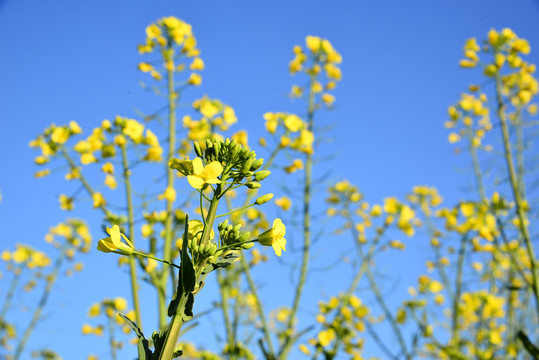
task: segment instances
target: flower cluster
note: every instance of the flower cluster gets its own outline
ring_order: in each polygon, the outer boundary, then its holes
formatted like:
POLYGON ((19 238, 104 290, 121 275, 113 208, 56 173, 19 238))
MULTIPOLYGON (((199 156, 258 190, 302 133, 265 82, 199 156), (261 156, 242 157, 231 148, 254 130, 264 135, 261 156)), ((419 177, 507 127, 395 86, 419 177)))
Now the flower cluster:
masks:
MULTIPOLYGON (((309 84, 309 92, 316 96, 322 103, 329 107, 333 105, 335 97, 328 92, 332 90, 336 87, 336 83, 341 80, 342 74, 339 65, 342 61, 342 56, 336 51, 328 40, 315 36, 307 36, 305 41, 306 49, 298 45, 293 48, 294 58, 289 64, 289 69, 292 74, 303 71, 310 76, 311 80, 309 84), (325 76, 325 85, 321 81, 321 73, 323 69, 325 76)), ((297 85, 292 85, 292 97, 301 97, 305 91, 304 87, 297 85)))
MULTIPOLYGON (((158 20, 158 21, 149 25, 146 29, 146 39, 145 44, 139 45, 138 49, 141 54, 152 53, 159 48, 163 61, 162 67, 165 72, 184 71, 186 66, 178 61, 181 56, 192 59, 189 68, 192 72, 187 82, 189 85, 200 85, 202 78, 196 71, 200 71, 204 69, 204 61, 199 57, 201 51, 196 47, 197 42, 193 34, 191 25, 173 16, 169 16, 158 20)), ((151 62, 142 62, 138 65, 138 69, 143 72, 148 73, 156 80, 161 80, 163 76, 159 68, 155 68, 151 62)))
MULTIPOLYGON (((308 340, 308 344, 314 347, 315 352, 320 352, 330 358, 336 355, 334 344, 338 340, 344 347, 344 351, 354 359, 360 359, 363 347, 364 341, 360 334, 365 331, 367 322, 372 322, 373 320, 369 318, 370 309, 362 303, 361 299, 354 295, 341 294, 337 297, 331 297, 327 302, 321 301, 318 305, 318 313, 316 316, 316 320, 321 327, 316 336, 308 340)), ((312 353, 306 344, 301 344, 300 349, 306 356, 312 353)))
MULTIPOLYGON (((125 312, 128 307, 126 298, 121 297, 117 297, 113 299, 105 299, 90 306, 87 316, 90 318, 95 318, 101 315, 105 316, 106 320, 105 324, 101 323, 96 325, 92 325, 88 323, 83 324, 81 331, 83 335, 90 335, 103 336, 106 330, 110 332, 108 337, 112 341, 110 345, 115 349, 122 349, 124 343, 115 339, 114 330, 115 327, 119 327, 122 333, 127 334, 131 333, 131 329, 118 314, 118 312, 125 312)), ((134 312, 132 311, 127 311, 126 316, 129 318, 134 319, 134 312)), ((137 338, 130 340, 130 343, 136 343, 137 338)))
POLYGON ((312 131, 308 130, 308 126, 301 118, 294 114, 283 113, 279 112, 275 113, 267 112, 263 116, 266 122, 265 123, 266 130, 273 136, 278 136, 279 148, 288 148, 309 154, 313 153, 314 136, 312 131))

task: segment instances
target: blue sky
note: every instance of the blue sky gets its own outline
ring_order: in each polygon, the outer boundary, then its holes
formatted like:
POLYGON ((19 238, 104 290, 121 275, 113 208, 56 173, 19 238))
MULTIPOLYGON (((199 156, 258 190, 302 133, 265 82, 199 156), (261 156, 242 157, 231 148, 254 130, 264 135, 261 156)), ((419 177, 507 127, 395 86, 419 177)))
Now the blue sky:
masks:
MULTIPOLYGON (((330 133, 333 143, 325 144, 325 152, 339 155, 331 164, 321 164, 316 171, 319 176, 331 166, 333 179, 346 178, 358 186, 372 203, 391 195, 402 197, 416 184, 435 185, 450 204, 471 195, 465 190, 472 185, 466 157, 454 155, 443 126, 448 108, 470 84, 479 81, 478 73, 460 69, 458 65, 465 39, 474 36, 482 39, 490 28, 510 27, 520 36, 529 40, 533 50, 527 61, 538 63, 539 30, 537 26, 539 2, 530 0, 512 1, 308 1, 237 2, 128 1, 24 1, 2 0, 0 4, 0 42, 3 50, 0 59, 0 121, 2 125, 0 148, 0 189, 3 198, 0 204, 1 248, 12 247, 14 242, 26 242, 45 250, 43 238, 48 228, 67 217, 58 208, 57 195, 70 190, 59 173, 44 179, 34 179, 33 151, 27 143, 51 123, 62 124, 74 119, 87 131, 105 119, 118 114, 135 117, 135 108, 151 111, 161 104, 160 100, 140 88, 138 81, 145 78, 135 67, 142 59, 135 47, 144 40, 144 27, 160 17, 174 15, 192 24, 206 66, 201 87, 189 92, 186 102, 208 94, 234 107, 239 120, 235 129, 247 128, 252 141, 263 134, 263 113, 267 111, 303 111, 301 106, 285 96, 296 79, 289 77, 288 68, 294 44, 303 44, 306 35, 316 35, 329 39, 343 57, 343 79, 335 91, 337 101, 334 111, 321 113, 317 122, 335 125, 330 133)), ((95 347, 106 343, 87 339, 75 348, 72 343, 81 341, 79 333, 88 306, 104 297, 127 296, 127 287, 99 282, 105 271, 114 271, 114 260, 93 252, 88 258, 86 271, 60 284, 58 293, 51 298, 49 319, 39 326, 29 347, 52 346, 66 359, 81 359, 95 347)), ((88 218, 95 238, 100 239, 99 216, 82 204, 72 216, 88 218)), ((316 276, 311 276, 309 293, 315 300, 322 288, 329 293, 340 291, 339 282, 333 283, 334 289, 316 276)), ((417 248, 417 263, 422 265, 424 255, 417 248)), ((6 291, 7 281, 2 278, 0 285, 2 294, 6 291)), ((210 288, 204 295, 209 298, 216 295, 210 288)), ((274 301, 289 304, 289 296, 274 301)), ((265 278, 261 269, 258 278, 265 278)))

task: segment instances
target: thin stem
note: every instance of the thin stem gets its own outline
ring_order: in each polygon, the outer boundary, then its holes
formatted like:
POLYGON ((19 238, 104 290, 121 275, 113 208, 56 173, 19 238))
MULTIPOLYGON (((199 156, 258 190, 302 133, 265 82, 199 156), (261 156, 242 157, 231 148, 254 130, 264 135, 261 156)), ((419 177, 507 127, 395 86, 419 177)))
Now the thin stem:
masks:
POLYGON ((216 218, 218 218, 230 215, 237 212, 244 210, 252 206, 256 205, 255 203, 251 203, 253 204, 246 205, 231 211, 220 215, 217 215, 216 218))
POLYGON ((50 275, 46 277, 46 286, 44 290, 36 308, 35 309, 30 322, 28 326, 25 330, 21 339, 17 346, 13 359, 18 360, 22 353, 30 336, 41 316, 42 311, 46 304, 63 262, 66 257, 70 245, 67 241, 63 246, 61 252, 57 258, 54 265, 53 269, 50 275))
POLYGON ((228 288, 227 284, 225 284, 225 279, 223 278, 222 271, 218 269, 217 274, 217 279, 219 286, 220 293, 221 299, 221 307, 223 315, 223 320, 224 320, 227 337, 228 346, 231 349, 235 348, 235 342, 234 335, 228 312, 229 311, 228 307, 228 303, 229 299, 228 294, 225 288, 228 288))
MULTIPOLYGON (((312 174, 313 160, 312 152, 307 152, 306 157, 304 179, 303 204, 303 253, 302 260, 298 282, 295 293, 291 310, 286 327, 288 333, 292 333, 293 324, 298 310, 301 297, 306 280, 308 270, 311 242, 311 216, 310 212, 311 200, 312 174)), ((311 73, 309 81, 308 110, 308 119, 307 128, 312 134, 314 127, 315 95, 313 88, 317 76, 311 73)), ((286 338, 279 355, 279 359, 284 359, 287 357, 292 345, 293 337, 290 336, 286 338)))
MULTIPOLYGON (((176 102, 179 95, 174 89, 174 70, 167 70, 168 104, 169 118, 168 141, 168 149, 167 160, 165 164, 167 176, 167 188, 173 188, 175 176, 174 171, 168 165, 173 157, 175 149, 176 123, 176 102)), ((168 199, 166 201, 166 211, 167 215, 165 223, 165 238, 163 254, 164 261, 172 261, 172 255, 171 246, 173 235, 173 202, 168 199)), ((169 272, 166 266, 164 266, 162 272, 159 286, 160 286, 166 297, 169 272)), ((162 316, 165 312, 160 309, 159 326, 162 330, 166 323, 166 318, 162 316)))
POLYGON ((174 267, 178 269, 181 267, 172 262, 155 257, 149 254, 142 253, 134 250, 133 255, 136 255, 144 257, 158 261, 174 267))
POLYGON ((264 337, 268 347, 268 356, 269 360, 274 359, 274 350, 272 342, 268 324, 266 319, 264 310, 263 305, 258 294, 256 285, 251 275, 249 266, 244 256, 240 257, 240 263, 241 267, 249 286, 251 293, 254 295, 256 303, 256 308, 257 312, 262 324, 262 329, 264 333, 264 337))
POLYGON ((523 199, 518 187, 519 183, 515 169, 511 147, 510 138, 504 106, 501 88, 501 79, 499 74, 496 74, 496 94, 498 106, 497 112, 501 125, 505 159, 509 174, 510 182, 514 198, 519 221, 519 225, 520 231, 523 237, 529 259, 532 278, 532 290, 534 295, 536 307, 536 315, 539 322, 539 289, 536 259, 527 224, 526 223, 527 220, 523 206, 523 199))
POLYGON ((13 271, 13 277, 11 281, 10 286, 2 307, 0 311, 0 319, 4 319, 7 312, 11 306, 11 303, 15 293, 15 291, 20 280, 23 266, 23 263, 17 265, 13 271))
POLYGON ((460 313, 460 309, 459 305, 460 297, 462 290, 463 267, 467 241, 468 241, 467 236, 462 236, 459 249, 457 264, 457 271, 455 285, 455 295, 453 299, 452 326, 452 340, 455 346, 460 350, 459 341, 458 324, 460 313))
MULTIPOLYGON (((128 218, 129 238, 133 245, 135 245, 134 212, 133 206, 132 193, 130 178, 130 170, 128 165, 126 145, 121 147, 123 174, 128 212, 128 218)), ((138 326, 142 329, 142 321, 140 307, 139 297, 138 293, 139 289, 139 285, 137 279, 135 260, 133 256, 128 256, 129 266, 129 272, 132 298, 135 314, 135 318, 138 326)))
POLYGON ((112 360, 116 360, 117 359, 116 350, 116 345, 114 337, 114 322, 112 317, 108 317, 108 324, 109 342, 111 358, 112 360))

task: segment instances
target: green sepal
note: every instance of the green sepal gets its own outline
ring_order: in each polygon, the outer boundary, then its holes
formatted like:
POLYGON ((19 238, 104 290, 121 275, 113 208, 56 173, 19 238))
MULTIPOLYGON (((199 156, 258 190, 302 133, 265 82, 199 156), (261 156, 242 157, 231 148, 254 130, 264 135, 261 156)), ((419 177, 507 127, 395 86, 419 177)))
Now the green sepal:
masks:
POLYGON ((152 360, 152 352, 149 348, 148 340, 146 340, 142 332, 135 322, 130 319, 124 315, 120 313, 120 315, 127 324, 136 334, 138 338, 138 350, 139 360, 152 360))

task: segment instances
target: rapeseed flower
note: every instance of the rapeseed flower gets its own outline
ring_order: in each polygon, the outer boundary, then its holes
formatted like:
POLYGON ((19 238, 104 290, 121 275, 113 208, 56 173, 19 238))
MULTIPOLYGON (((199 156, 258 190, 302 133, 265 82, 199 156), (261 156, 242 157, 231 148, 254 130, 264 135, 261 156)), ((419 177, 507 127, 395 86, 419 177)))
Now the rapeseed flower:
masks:
POLYGON ((114 252, 123 255, 127 255, 132 254, 134 250, 133 245, 129 239, 125 235, 121 233, 118 225, 115 225, 111 228, 107 228, 107 233, 111 236, 106 238, 99 240, 97 250, 104 252, 114 252), (125 241, 125 243, 122 241, 122 237, 125 241))
POLYGON ((258 236, 258 240, 261 245, 268 246, 272 246, 277 256, 281 256, 281 250, 286 251, 285 247, 286 243, 286 239, 284 238, 286 231, 286 227, 279 218, 278 218, 274 220, 272 228, 267 230, 258 236))
POLYGON ((196 158, 192 161, 193 171, 193 175, 188 175, 187 178, 190 185, 196 189, 202 189, 208 184, 218 184, 222 181, 217 178, 219 177, 223 171, 222 165, 218 162, 214 161, 205 166, 203 164, 201 158, 196 158))

